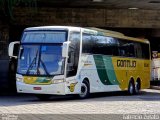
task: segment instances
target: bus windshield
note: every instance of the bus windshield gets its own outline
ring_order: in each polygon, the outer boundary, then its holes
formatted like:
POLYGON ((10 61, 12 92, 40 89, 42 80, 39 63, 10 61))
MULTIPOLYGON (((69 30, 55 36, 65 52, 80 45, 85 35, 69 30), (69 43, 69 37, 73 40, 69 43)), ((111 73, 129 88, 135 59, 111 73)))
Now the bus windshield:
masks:
POLYGON ((19 54, 18 61, 17 73, 24 75, 28 75, 41 76, 39 75, 47 76, 51 76, 56 75, 63 74, 63 68, 64 64, 62 56, 62 43, 66 41, 67 39, 67 33, 69 33, 65 30, 32 30, 30 31, 24 31, 23 36, 21 42, 20 50, 19 54))
POLYGON ((19 54, 18 67, 17 71, 19 74, 28 75, 46 75, 46 76, 50 75, 50 76, 54 75, 63 74, 63 68, 64 64, 62 56, 62 47, 61 45, 57 45, 51 44, 53 45, 21 45, 21 50, 19 54))
POLYGON ((66 41, 67 39, 67 31, 59 30, 60 31, 53 30, 55 31, 26 31, 23 33, 23 37, 22 38, 21 43, 62 43, 66 41))

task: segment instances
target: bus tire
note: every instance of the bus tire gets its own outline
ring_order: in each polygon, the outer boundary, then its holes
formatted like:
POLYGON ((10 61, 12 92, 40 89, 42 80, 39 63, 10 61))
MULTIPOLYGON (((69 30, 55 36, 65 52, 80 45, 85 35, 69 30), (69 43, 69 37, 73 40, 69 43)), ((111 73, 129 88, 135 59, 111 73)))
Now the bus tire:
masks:
POLYGON ((138 94, 140 91, 141 86, 139 81, 136 81, 135 86, 135 94, 138 94))
POLYGON ((40 100, 45 101, 50 99, 51 95, 45 94, 36 94, 36 97, 40 100))
POLYGON ((77 96, 81 99, 84 99, 89 97, 90 92, 89 87, 89 82, 85 80, 84 80, 81 85, 81 93, 77 96))
POLYGON ((129 95, 133 95, 135 93, 135 89, 134 82, 132 81, 130 81, 128 87, 128 91, 129 95))

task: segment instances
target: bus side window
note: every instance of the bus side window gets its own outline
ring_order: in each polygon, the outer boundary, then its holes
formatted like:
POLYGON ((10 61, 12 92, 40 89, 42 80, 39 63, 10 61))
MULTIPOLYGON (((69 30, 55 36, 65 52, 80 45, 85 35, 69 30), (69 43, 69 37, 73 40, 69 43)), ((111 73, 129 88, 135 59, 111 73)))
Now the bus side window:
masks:
POLYGON ((69 55, 67 67, 67 77, 73 76, 76 75, 78 67, 79 58, 80 46, 80 33, 78 32, 71 32, 70 35, 69 41, 71 41, 71 43, 69 47, 69 52, 68 56, 69 55))
POLYGON ((142 57, 145 59, 149 59, 150 57, 149 45, 144 43, 141 43, 142 50, 143 52, 142 53, 142 57))
POLYGON ((118 44, 117 39, 111 37, 99 36, 92 36, 92 42, 93 46, 92 44, 93 48, 92 53, 95 54, 99 54, 108 55, 117 56, 118 54, 118 44))
POLYGON ((120 42, 119 47, 119 56, 126 56, 127 58, 127 53, 128 55, 127 50, 127 43, 122 40, 119 39, 119 44, 120 42))
POLYGON ((135 49, 135 53, 137 58, 143 58, 142 55, 142 49, 140 43, 135 43, 135 47, 134 45, 135 49))
POLYGON ((135 57, 135 49, 134 51, 135 47, 134 49, 134 43, 133 43, 129 41, 123 40, 119 40, 120 43, 119 48, 119 54, 120 56, 131 57, 135 57))
POLYGON ((127 47, 128 51, 127 49, 128 53, 128 56, 126 57, 135 57, 135 55, 134 44, 133 43, 129 43, 127 47))
POLYGON ((69 47, 69 52, 68 57, 69 55, 68 61, 69 67, 73 67, 75 54, 75 49, 72 45, 71 47, 72 43, 69 47))
POLYGON ((82 42, 82 53, 93 53, 93 47, 94 43, 93 36, 89 34, 83 33, 82 42))

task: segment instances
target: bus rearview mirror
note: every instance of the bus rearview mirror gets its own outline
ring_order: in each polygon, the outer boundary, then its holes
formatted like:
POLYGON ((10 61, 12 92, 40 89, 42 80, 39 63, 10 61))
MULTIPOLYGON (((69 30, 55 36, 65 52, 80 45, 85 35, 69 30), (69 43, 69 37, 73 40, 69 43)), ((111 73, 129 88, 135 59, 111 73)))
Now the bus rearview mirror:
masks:
POLYGON ((12 57, 17 58, 18 54, 18 50, 20 42, 18 41, 14 41, 16 42, 11 42, 9 45, 8 49, 8 53, 9 57, 12 57))
POLYGON ((69 44, 71 43, 68 41, 63 43, 62 52, 62 57, 63 57, 67 58, 68 56, 69 44))

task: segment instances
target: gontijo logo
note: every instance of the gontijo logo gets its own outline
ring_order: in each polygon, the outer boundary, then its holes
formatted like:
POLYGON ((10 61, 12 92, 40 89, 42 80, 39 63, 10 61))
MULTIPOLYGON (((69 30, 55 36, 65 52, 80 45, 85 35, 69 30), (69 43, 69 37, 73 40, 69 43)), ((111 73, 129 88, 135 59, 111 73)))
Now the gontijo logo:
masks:
POLYGON ((136 67, 136 61, 134 60, 117 60, 117 67, 136 67))

